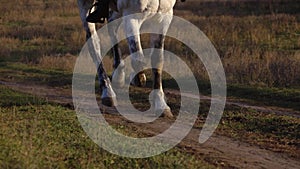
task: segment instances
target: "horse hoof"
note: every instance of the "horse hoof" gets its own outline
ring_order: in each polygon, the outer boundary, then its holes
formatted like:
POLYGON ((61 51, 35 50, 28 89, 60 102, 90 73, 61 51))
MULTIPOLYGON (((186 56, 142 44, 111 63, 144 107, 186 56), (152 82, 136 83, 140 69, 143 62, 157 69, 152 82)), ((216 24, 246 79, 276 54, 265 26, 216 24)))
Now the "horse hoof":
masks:
POLYGON ((146 85, 146 77, 145 73, 142 73, 138 74, 139 79, 138 77, 139 80, 140 86, 141 87, 147 86, 146 85))
POLYGON ((106 98, 102 98, 101 101, 103 105, 110 107, 116 106, 117 105, 115 101, 116 100, 110 97, 104 97, 106 98))
POLYGON ((174 117, 170 109, 163 109, 165 110, 156 111, 156 115, 162 117, 164 117, 172 119, 174 117))
POLYGON ((139 73, 135 76, 133 78, 133 73, 131 73, 130 78, 130 82, 131 80, 130 84, 133 86, 144 87, 146 84, 146 79, 147 81, 145 73, 139 73))
POLYGON ((174 117, 170 109, 165 109, 162 114, 162 117, 164 117, 172 119, 174 117))

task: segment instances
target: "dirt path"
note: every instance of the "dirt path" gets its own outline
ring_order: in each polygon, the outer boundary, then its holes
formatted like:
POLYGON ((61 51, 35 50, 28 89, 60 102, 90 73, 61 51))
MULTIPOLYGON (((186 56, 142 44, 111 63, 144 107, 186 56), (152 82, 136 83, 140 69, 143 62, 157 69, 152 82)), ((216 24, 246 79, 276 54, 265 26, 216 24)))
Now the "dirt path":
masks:
MULTIPOLYGON (((239 102, 229 99, 227 99, 226 103, 227 107, 229 105, 237 106, 243 108, 249 108, 260 112, 269 113, 274 113, 278 115, 282 115, 289 116, 293 117, 300 118, 300 112, 292 109, 278 107, 272 106, 263 106, 265 107, 260 106, 256 106, 245 103, 239 102)), ((182 97, 183 96, 191 98, 195 98, 195 99, 199 98, 198 96, 190 93, 182 93, 182 97)), ((201 95, 200 98, 202 100, 211 100, 211 97, 201 95)), ((179 91, 171 90, 167 90, 166 93, 180 94, 179 91)))
MULTIPOLYGON (((214 135, 204 144, 199 144, 198 140, 200 129, 193 128, 189 135, 177 146, 183 150, 197 155, 210 163, 227 168, 290 168, 299 168, 300 162, 295 159, 289 157, 285 154, 277 153, 267 150, 239 141, 224 136, 214 135)), ((51 87, 47 86, 31 85, 23 83, 17 83, 0 81, 0 84, 7 86, 15 90, 28 93, 40 97, 44 98, 50 102, 54 102, 68 106, 72 106, 72 99, 71 90, 51 87)), ((118 124, 122 123, 125 125, 136 128, 145 135, 155 135, 161 132, 173 123, 171 122, 173 121, 162 118, 157 119, 154 123, 144 124, 133 123, 126 120, 119 115, 105 114, 105 117, 108 122, 114 124, 118 124)), ((299 117, 299 112, 293 112, 280 110, 275 112, 276 113, 288 115, 299 117)), ((265 112, 273 111, 274 108, 270 108, 251 106, 250 108, 265 112)), ((244 105, 246 104, 232 102, 231 101, 226 104, 239 106, 248 108, 251 105, 244 105)), ((110 113, 115 113, 113 109, 106 109, 110 113)), ((202 97, 202 99, 210 99, 207 97, 202 97)), ((175 91, 169 91, 165 93, 170 92, 175 93, 175 91)), ((190 97, 194 95, 185 94, 190 97)))

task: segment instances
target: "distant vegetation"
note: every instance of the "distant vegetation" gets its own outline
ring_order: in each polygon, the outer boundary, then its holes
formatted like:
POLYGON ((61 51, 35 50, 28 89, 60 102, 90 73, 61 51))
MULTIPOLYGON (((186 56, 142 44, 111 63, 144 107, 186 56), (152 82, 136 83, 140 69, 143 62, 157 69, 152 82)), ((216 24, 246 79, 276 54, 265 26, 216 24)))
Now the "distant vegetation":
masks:
MULTIPOLYGON (((243 1, 235 0, 230 1, 220 0, 206 0, 202 1, 194 0, 189 0, 184 3, 179 2, 176 6, 175 14, 184 18, 190 21, 196 25, 208 36, 215 46, 221 56, 226 73, 228 82, 232 84, 239 84, 266 87, 280 87, 299 88, 300 84, 300 9, 300 0, 247 0, 243 1)), ((85 41, 85 36, 79 16, 76 2, 72 0, 58 1, 34 0, 21 0, 17 1, 3 0, 0 9, 0 61, 20 61, 24 63, 37 64, 44 66, 55 65, 55 68, 71 69, 75 59, 85 41), (69 63, 61 64, 55 62, 60 62, 58 58, 65 57, 70 58, 69 63)), ((207 76, 200 62, 194 61, 195 55, 183 45, 171 39, 167 39, 166 44, 166 49, 171 51, 184 58, 193 68, 199 79, 207 80, 207 76)), ((127 46, 122 45, 123 53, 127 53, 127 46)))
MULTIPOLYGON (((300 0, 247 0, 243 1, 239 0, 226 1, 222 0, 208 1, 201 1, 191 0, 179 5, 175 14, 183 17, 196 25, 208 36, 215 46, 221 56, 227 76, 227 80, 231 83, 237 83, 249 85, 280 87, 300 86, 300 23, 300 0)), ((199 72, 200 77, 205 72, 199 72)))

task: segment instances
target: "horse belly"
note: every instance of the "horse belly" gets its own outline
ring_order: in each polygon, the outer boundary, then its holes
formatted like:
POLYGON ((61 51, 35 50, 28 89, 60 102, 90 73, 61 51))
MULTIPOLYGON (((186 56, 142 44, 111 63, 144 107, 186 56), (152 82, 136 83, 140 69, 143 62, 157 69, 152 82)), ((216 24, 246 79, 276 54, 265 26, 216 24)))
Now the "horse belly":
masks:
POLYGON ((172 10, 175 4, 176 0, 119 0, 118 3, 118 8, 122 10, 130 11, 131 15, 133 13, 154 12, 153 13, 159 12, 163 13, 167 13, 172 10))
POLYGON ((160 0, 159 5, 159 7, 157 11, 163 13, 167 13, 171 11, 172 11, 173 8, 176 2, 176 0, 160 0))

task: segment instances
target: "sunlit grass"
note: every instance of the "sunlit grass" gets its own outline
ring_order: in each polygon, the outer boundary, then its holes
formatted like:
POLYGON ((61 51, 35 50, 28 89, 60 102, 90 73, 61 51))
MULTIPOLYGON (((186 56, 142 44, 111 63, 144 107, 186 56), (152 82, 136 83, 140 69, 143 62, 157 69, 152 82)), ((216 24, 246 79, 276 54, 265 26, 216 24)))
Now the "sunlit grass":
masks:
MULTIPOLYGON (((5 87, 1 86, 0 101, 1 99, 0 118, 0 167, 3 168, 102 168, 178 168, 217 168, 203 161, 202 157, 198 157, 191 154, 185 153, 176 148, 160 155, 149 158, 141 159, 132 159, 118 156, 110 153, 97 146, 87 135, 82 129, 74 111, 60 106, 47 103, 39 104, 34 100, 27 100, 30 96, 13 91, 5 87), (22 102, 7 104, 5 99, 7 96, 17 98, 22 102)), ((124 133, 128 133, 133 134, 131 128, 122 128, 115 126, 124 133)))
POLYGON ((282 153, 282 152, 286 153, 295 158, 299 158, 299 148, 300 124, 300 120, 297 118, 286 116, 281 116, 276 114, 259 112, 251 109, 239 109, 241 108, 233 109, 229 107, 226 108, 222 119, 221 124, 218 129, 218 133, 240 140, 253 144, 258 145, 262 147, 273 151, 282 153))

